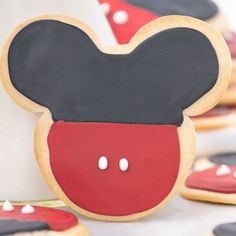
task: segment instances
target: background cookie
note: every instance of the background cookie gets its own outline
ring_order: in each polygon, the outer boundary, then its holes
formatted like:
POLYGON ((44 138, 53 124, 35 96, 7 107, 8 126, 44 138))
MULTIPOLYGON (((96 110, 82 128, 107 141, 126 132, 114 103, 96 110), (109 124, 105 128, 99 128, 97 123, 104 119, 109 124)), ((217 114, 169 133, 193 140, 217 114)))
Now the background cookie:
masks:
POLYGON ((226 224, 221 224, 215 227, 213 231, 209 236, 232 236, 236 235, 236 223, 224 223, 226 224))
POLYGON ((191 200, 211 202, 217 203, 230 204, 236 204, 236 166, 216 165, 209 168, 199 171, 193 171, 187 178, 184 186, 181 190, 181 195, 185 198, 191 200))
POLYGON ((193 167, 194 170, 198 171, 206 169, 215 165, 223 165, 232 166, 236 166, 236 152, 228 152, 226 153, 219 153, 207 156, 200 157, 199 159, 195 160, 193 167))
POLYGON ((197 132, 197 146, 196 157, 200 157, 206 155, 211 155, 217 153, 227 152, 231 152, 236 151, 236 147, 234 141, 236 138, 236 110, 234 106, 219 106, 219 105, 214 108, 208 112, 204 114, 197 117, 193 117, 192 120, 195 128, 197 132))
POLYGON ((66 211, 51 208, 32 206, 29 205, 23 206, 16 205, 14 207, 10 202, 6 201, 0 210, 0 235, 13 235, 13 234, 18 236, 23 235, 45 235, 72 236, 88 236, 88 231, 83 225, 79 223, 77 217, 70 213, 66 211))
POLYGON ((36 128, 35 139, 36 154, 40 167, 50 186, 62 200, 79 212, 87 216, 102 220, 120 221, 137 219, 153 212, 165 204, 173 194, 189 168, 194 154, 194 131, 188 116, 200 115, 215 105, 227 87, 230 79, 230 54, 223 38, 214 30, 201 21, 187 17, 165 17, 151 23, 138 32, 129 45, 116 47, 110 50, 103 48, 96 38, 94 33, 77 20, 65 17, 40 17, 22 24, 10 37, 5 46, 1 63, 5 87, 14 100, 27 109, 43 113, 36 128), (164 159, 171 163, 168 167, 164 159), (192 68, 196 68, 195 74, 192 68))
POLYGON ((228 23, 226 17, 219 10, 216 4, 210 0, 202 0, 198 1, 190 0, 145 0, 100 0, 99 2, 101 3, 102 9, 106 15, 116 37, 119 43, 123 44, 128 43, 137 30, 152 20, 161 16, 174 15, 181 15, 194 17, 203 20, 207 22, 224 34, 228 34, 229 30, 228 23))
POLYGON ((203 130, 203 131, 210 130, 219 129, 231 126, 235 126, 236 124, 236 107, 230 106, 216 106, 216 107, 209 111, 208 112, 196 117, 193 117, 192 119, 195 129, 200 131, 203 130))

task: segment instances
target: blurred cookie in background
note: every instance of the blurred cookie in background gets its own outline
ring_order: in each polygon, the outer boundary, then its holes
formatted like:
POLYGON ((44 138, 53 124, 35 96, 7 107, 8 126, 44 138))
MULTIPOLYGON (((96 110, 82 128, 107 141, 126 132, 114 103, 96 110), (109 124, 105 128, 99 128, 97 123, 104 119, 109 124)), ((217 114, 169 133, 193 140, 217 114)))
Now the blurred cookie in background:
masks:
POLYGON ((236 147, 235 143, 236 137, 236 106, 217 106, 210 111, 202 115, 192 118, 193 123, 196 130, 197 142, 196 155, 197 157, 205 155, 210 155, 218 153, 231 152, 236 152, 236 147))
POLYGON ((158 15, 145 9, 128 3, 128 2, 120 0, 100 0, 101 5, 100 5, 103 12, 106 16, 112 29, 115 36, 119 44, 127 44, 137 31, 143 26, 149 22, 159 17, 158 15))
MULTIPOLYGON (((220 32, 222 33, 230 49, 233 61, 233 67, 232 80, 236 79, 236 33, 230 31, 230 30, 227 18, 213 1, 209 0, 197 0, 199 1, 191 0, 99 0, 101 7, 101 9, 106 16, 117 40, 119 44, 127 44, 138 30, 143 26, 153 20, 161 16, 172 15, 184 15, 194 17, 205 21, 210 24, 220 32)), ((231 99, 231 93, 224 98, 225 100, 231 99)), ((224 100, 222 104, 226 104, 224 100)))
POLYGON ((207 169, 216 165, 223 165, 232 166, 236 166, 236 152, 228 152, 224 153, 219 153, 211 155, 206 155, 196 160, 193 167, 195 171, 201 171, 207 169))
POLYGON ((236 222, 232 222, 234 223, 227 223, 221 224, 215 227, 213 230, 208 236, 235 236, 236 234, 236 222))
POLYGON ((75 215, 67 211, 63 210, 45 207, 32 206, 28 204, 24 206, 22 205, 12 205, 10 201, 5 201, 3 205, 0 209, 0 235, 28 236, 88 236, 89 234, 87 228, 82 224, 80 222, 75 215))
POLYGON ((117 40, 120 44, 124 44, 128 43, 135 33, 144 25, 157 18, 161 16, 172 15, 182 15, 194 17, 207 22, 224 35, 228 35, 229 31, 229 27, 227 19, 214 2, 210 0, 197 0, 199 1, 191 0, 99 0, 102 10, 106 16, 115 35, 117 40))
POLYGON ((181 195, 185 198, 190 200, 210 202, 225 204, 236 204, 236 166, 220 165, 213 165, 215 166, 199 171, 194 171, 186 178, 185 184, 181 190, 181 195))
POLYGON ((190 200, 211 202, 225 204, 236 204, 236 152, 228 152, 224 153, 219 153, 211 155, 206 155, 199 158, 195 160, 192 170, 190 174, 187 178, 183 187, 181 190, 181 195, 185 198, 190 200))

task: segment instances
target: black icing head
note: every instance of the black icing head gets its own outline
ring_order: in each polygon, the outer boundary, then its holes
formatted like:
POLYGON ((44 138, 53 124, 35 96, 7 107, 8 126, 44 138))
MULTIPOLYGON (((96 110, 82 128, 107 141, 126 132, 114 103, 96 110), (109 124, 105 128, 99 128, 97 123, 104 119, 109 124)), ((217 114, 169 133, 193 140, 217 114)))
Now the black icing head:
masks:
POLYGON ((183 118, 183 111, 212 89, 217 80, 219 68, 216 53, 211 43, 205 35, 193 29, 187 28, 174 28, 162 31, 147 39, 129 54, 121 55, 112 55, 101 52, 84 32, 74 26, 55 20, 40 20, 26 26, 16 35, 11 43, 8 54, 8 62, 10 79, 14 87, 22 94, 31 100, 48 108, 51 112, 54 120, 86 122, 130 123, 151 124, 166 124, 181 125, 183 118))
POLYGON ((10 235, 25 232, 42 231, 46 230, 50 230, 49 226, 45 223, 41 222, 29 221, 21 221, 15 220, 8 219, 4 220, 0 220, 0 235, 10 235))
POLYGON ((235 236, 236 234, 236 223, 226 223, 228 224, 223 224, 219 225, 213 230, 213 234, 216 236, 235 236))
POLYGON ((211 0, 124 0, 134 5, 144 8, 157 14, 161 16, 172 15, 181 15, 194 17, 203 20, 207 20, 215 16, 218 12, 218 8, 216 4, 211 0))

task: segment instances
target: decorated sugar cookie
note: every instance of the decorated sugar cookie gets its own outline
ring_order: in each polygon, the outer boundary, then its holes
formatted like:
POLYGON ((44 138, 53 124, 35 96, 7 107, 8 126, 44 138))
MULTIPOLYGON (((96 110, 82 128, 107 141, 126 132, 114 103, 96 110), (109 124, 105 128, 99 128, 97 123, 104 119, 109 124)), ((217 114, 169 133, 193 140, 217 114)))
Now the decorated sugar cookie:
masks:
POLYGON ((48 236, 52 235, 59 236, 88 236, 88 232, 86 228, 79 222, 76 216, 69 212, 57 209, 42 207, 32 206, 28 205, 24 206, 13 206, 10 202, 6 201, 0 210, 0 235, 31 236, 31 235, 38 236, 48 236))
POLYGON ((193 171, 187 179, 186 178, 185 185, 180 192, 182 196, 187 199, 199 201, 203 201, 219 203, 228 204, 236 204, 236 166, 230 166, 224 164, 220 165, 214 165, 206 169, 199 171, 193 171))
POLYGON ((127 44, 139 29, 146 24, 159 17, 158 15, 154 13, 137 6, 134 5, 122 0, 100 0, 101 6, 102 11, 103 11, 107 18, 115 36, 119 44, 127 44))
POLYGON ((194 170, 200 171, 216 165, 221 165, 236 166, 236 152, 229 152, 225 153, 219 153, 207 156, 204 156, 196 160, 194 164, 194 170))
POLYGON ((194 17, 206 21, 212 25, 218 30, 223 33, 228 33, 228 23, 225 17, 219 10, 217 6, 210 0, 202 0, 198 1, 192 0, 100 0, 102 10, 104 11, 116 37, 119 43, 122 44, 128 43, 134 34, 144 25, 157 18, 161 16, 172 15, 184 15, 194 17))
POLYGON ((236 234, 236 223, 234 222, 232 223, 227 223, 221 224, 217 226, 213 229, 213 232, 208 235, 211 236, 235 236, 236 234))
POLYGON ((47 16, 30 20, 21 25, 12 33, 3 50, 1 61, 1 69, 5 88, 15 101, 28 110, 42 113, 35 130, 35 147, 38 163, 48 183, 60 199, 82 214, 96 219, 114 221, 125 221, 137 219, 152 213, 164 205, 173 195, 190 167, 194 154, 195 135, 189 116, 200 115, 213 107, 226 89, 230 79, 230 54, 224 40, 220 34, 203 22, 189 17, 165 17, 154 21, 140 30, 128 45, 116 46, 109 49, 105 47, 98 41, 96 36, 87 26, 72 18, 56 16, 47 16))
POLYGON ((227 127, 234 126, 236 125, 236 106, 219 105, 217 106, 211 110, 201 115, 192 118, 193 123, 196 129, 196 130, 203 131, 211 130, 220 129, 227 127))
MULTIPOLYGON (((236 107, 227 105, 218 105, 211 110, 201 115, 193 117, 192 118, 193 123, 196 130, 197 144, 196 155, 198 158, 206 155, 210 155, 218 153, 227 152, 232 152, 236 151, 236 148, 234 140, 236 139, 236 107)), ((204 164, 205 167, 205 161, 204 164)))

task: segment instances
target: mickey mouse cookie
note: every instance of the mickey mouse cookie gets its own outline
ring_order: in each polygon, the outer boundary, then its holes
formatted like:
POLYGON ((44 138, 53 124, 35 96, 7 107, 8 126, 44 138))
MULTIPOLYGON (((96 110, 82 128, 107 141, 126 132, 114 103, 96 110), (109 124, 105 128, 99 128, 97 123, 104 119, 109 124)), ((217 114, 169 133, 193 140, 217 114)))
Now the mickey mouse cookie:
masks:
POLYGON ((114 34, 119 44, 125 44, 129 43, 130 40, 141 27, 155 19, 159 17, 158 15, 142 8, 134 5, 122 0, 100 0, 101 6, 102 11, 103 11, 107 18, 114 34))
POLYGON ((217 203, 230 204, 236 204, 236 166, 229 166, 224 164, 222 165, 215 165, 209 168, 199 171, 193 171, 186 180, 184 186, 181 191, 181 195, 185 198, 191 200, 211 202, 217 203))
POLYGON ((17 205, 13 206, 10 202, 6 201, 0 210, 0 235, 28 236, 78 236, 88 236, 88 232, 86 228, 80 223, 75 215, 66 211, 57 209, 42 207, 26 205, 27 206, 21 206, 17 205))
POLYGON ((192 0, 128 0, 100 0, 101 7, 107 18, 119 43, 122 44, 128 43, 134 34, 144 25, 157 18, 161 16, 172 15, 184 15, 194 17, 205 21, 209 23, 222 33, 228 33, 228 23, 225 17, 219 10, 215 3, 210 0, 202 0, 198 1, 192 0))
POLYGON ((236 223, 234 222, 230 223, 227 223, 221 224, 215 227, 212 233, 209 234, 209 236, 235 236, 236 234, 236 223))
POLYGON ((18 104, 31 111, 42 113, 35 130, 35 145, 36 155, 40 168, 48 183, 59 198, 80 213, 99 220, 120 221, 134 220, 149 215, 164 205, 175 193, 191 165, 195 150, 195 135, 189 116, 200 115, 213 107, 225 91, 230 80, 231 62, 229 50, 222 36, 204 22, 189 17, 177 16, 164 17, 152 22, 141 29, 127 45, 118 45, 112 48, 106 48, 98 40, 94 32, 79 21, 71 18, 59 16, 45 16, 30 20, 20 25, 11 35, 5 45, 1 59, 1 68, 4 85, 7 91, 18 104))

